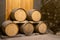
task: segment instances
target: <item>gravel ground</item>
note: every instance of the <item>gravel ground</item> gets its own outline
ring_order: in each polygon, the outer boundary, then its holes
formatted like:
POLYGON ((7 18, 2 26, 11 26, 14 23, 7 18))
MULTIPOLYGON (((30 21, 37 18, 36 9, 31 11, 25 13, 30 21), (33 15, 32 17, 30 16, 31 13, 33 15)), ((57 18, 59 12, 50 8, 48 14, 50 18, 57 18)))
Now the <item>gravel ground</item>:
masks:
POLYGON ((1 40, 60 40, 60 35, 56 35, 50 34, 44 34, 42 35, 33 35, 29 36, 17 37, 12 38, 0 39, 1 40))

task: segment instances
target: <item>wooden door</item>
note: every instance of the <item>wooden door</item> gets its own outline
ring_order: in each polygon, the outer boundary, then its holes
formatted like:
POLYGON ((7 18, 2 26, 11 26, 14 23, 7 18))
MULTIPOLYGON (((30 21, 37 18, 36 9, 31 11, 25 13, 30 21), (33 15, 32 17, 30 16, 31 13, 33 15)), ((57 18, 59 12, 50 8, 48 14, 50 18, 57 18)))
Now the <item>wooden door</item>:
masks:
POLYGON ((12 10, 12 9, 16 8, 20 8, 21 0, 6 0, 6 19, 8 19, 10 14, 12 10))
POLYGON ((21 7, 28 11, 28 10, 33 9, 33 0, 21 0, 21 7))
POLYGON ((6 0, 6 18, 5 16, 6 20, 9 19, 11 11, 13 10, 11 9, 18 8, 24 8, 25 10, 29 10, 33 8, 33 0, 6 0))

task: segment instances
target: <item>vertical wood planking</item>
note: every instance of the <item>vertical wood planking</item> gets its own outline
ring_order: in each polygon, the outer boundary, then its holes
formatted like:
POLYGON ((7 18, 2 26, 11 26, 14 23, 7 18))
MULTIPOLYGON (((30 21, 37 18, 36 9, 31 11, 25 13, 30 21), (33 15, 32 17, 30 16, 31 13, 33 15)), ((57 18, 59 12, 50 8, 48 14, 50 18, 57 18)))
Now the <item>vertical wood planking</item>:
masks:
POLYGON ((17 8, 25 8, 23 9, 28 10, 33 9, 33 0, 6 0, 6 17, 5 15, 6 20, 9 19, 10 16, 9 16, 12 10, 12 9, 17 8))
POLYGON ((21 7, 25 9, 26 10, 34 9, 33 8, 33 0, 21 0, 21 7))
POLYGON ((6 0, 6 21, 9 17, 10 13, 11 13, 12 9, 16 8, 20 8, 21 1, 19 0, 6 0))

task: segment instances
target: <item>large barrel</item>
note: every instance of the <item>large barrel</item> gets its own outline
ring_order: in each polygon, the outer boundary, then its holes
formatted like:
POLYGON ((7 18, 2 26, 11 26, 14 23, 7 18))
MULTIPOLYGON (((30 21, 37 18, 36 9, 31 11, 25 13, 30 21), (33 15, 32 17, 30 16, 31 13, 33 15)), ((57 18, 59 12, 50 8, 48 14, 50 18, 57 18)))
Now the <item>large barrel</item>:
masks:
POLYGON ((27 15, 27 17, 28 15, 27 20, 31 21, 31 20, 35 21, 39 21, 41 18, 41 13, 38 11, 34 9, 30 10, 29 10, 27 15))
POLYGON ((31 35, 33 33, 34 29, 33 25, 30 23, 26 23, 20 26, 20 32, 25 34, 26 35, 31 35))
POLYGON ((35 27, 35 32, 42 33, 46 33, 47 27, 47 25, 45 23, 41 21, 41 22, 38 23, 35 27))
POLYGON ((23 21, 25 20, 27 16, 26 13, 27 13, 24 9, 20 8, 16 8, 18 9, 13 9, 11 13, 11 15, 10 15, 12 20, 23 21))
POLYGON ((18 26, 11 21, 5 21, 4 23, 3 21, 2 28, 3 33, 4 33, 8 36, 15 36, 18 32, 18 26))

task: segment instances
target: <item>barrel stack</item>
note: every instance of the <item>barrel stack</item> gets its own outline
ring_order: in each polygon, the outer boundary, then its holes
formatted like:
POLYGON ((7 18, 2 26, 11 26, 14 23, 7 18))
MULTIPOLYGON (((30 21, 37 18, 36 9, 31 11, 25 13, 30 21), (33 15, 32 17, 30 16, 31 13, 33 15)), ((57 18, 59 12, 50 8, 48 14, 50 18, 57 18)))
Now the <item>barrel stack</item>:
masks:
POLYGON ((17 9, 13 9, 11 12, 10 17, 10 21, 8 20, 4 22, 3 21, 2 28, 3 33, 4 33, 8 36, 14 36, 19 33, 21 33, 27 35, 27 36, 32 34, 33 32, 38 33, 46 33, 47 27, 46 23, 45 23, 42 21, 41 20, 42 15, 41 14, 38 10, 34 9, 27 11, 25 9, 21 8, 15 8, 17 9))
POLYGON ((28 17, 27 18, 28 22, 29 20, 31 24, 32 23, 34 26, 34 32, 41 33, 46 33, 47 27, 46 23, 45 23, 42 21, 41 20, 42 16, 40 12, 38 10, 34 9, 30 10, 29 10, 27 15, 28 17))

